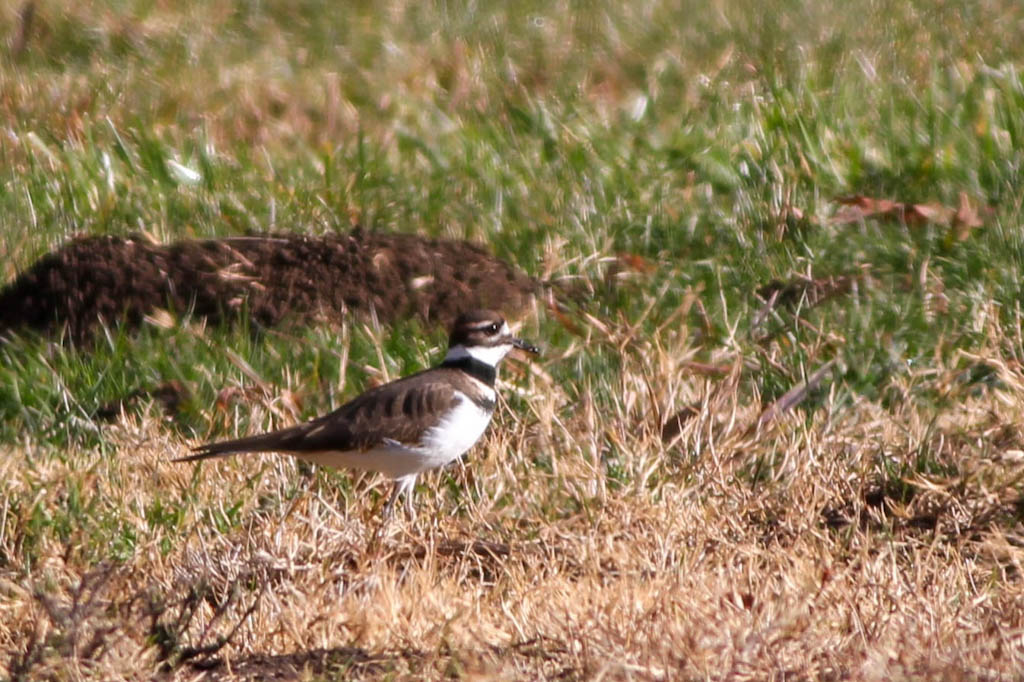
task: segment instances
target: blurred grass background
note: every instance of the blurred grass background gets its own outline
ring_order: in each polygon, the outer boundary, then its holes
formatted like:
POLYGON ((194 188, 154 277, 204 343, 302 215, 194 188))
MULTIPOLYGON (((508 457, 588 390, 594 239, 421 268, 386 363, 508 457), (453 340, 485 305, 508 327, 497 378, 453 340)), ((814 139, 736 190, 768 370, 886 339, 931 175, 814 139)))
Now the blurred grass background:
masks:
MULTIPOLYGON (((348 3, 80 3, 6 4, 0 29, 8 38, 0 75, 0 111, 6 123, 0 146, 0 250, 6 279, 73 235, 142 231, 160 241, 280 229, 319 233, 364 227, 475 239, 535 276, 600 282, 617 253, 643 257, 658 266, 642 287, 661 294, 646 322, 655 326, 678 308, 686 291, 703 290, 705 344, 747 344, 735 329, 761 306, 753 293, 772 280, 871 272, 872 294, 860 304, 808 312, 812 328, 774 319, 792 342, 790 366, 800 365, 816 330, 828 328, 836 341, 816 355, 841 357, 850 389, 875 397, 900 367, 983 345, 989 332, 980 321, 993 309, 1000 322, 1013 325, 1020 296, 1022 119, 1024 99, 1017 32, 1024 20, 1017 3, 775 3, 755 8, 742 3, 348 3), (864 195, 956 206, 961 192, 985 209, 983 226, 961 242, 945 225, 904 226, 889 221, 831 224, 835 196, 864 195)), ((154 370, 165 335, 123 343, 114 353, 132 353, 121 379, 86 367, 70 393, 110 397, 154 370)), ((42 422, 14 415, 50 382, 26 381, 37 347, 30 342, 26 353, 5 345, 5 438, 42 422)), ((604 318, 639 312, 636 287, 596 287, 588 311, 604 318)), ((795 379, 764 366, 762 391, 776 395, 795 379)))

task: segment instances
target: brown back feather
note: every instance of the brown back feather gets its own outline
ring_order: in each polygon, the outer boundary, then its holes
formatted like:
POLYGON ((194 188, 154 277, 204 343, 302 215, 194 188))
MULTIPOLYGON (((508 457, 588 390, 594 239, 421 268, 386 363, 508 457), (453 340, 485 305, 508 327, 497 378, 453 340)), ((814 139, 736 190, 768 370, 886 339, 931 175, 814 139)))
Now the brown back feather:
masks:
POLYGON ((272 432, 234 440, 206 444, 197 448, 195 454, 177 461, 191 461, 242 452, 308 452, 368 450, 380 445, 386 439, 405 444, 415 444, 421 434, 422 423, 420 418, 428 414, 453 408, 459 399, 453 387, 452 380, 465 392, 472 394, 475 389, 471 379, 458 369, 436 368, 435 379, 426 382, 421 378, 422 372, 372 389, 328 414, 308 422, 272 432))

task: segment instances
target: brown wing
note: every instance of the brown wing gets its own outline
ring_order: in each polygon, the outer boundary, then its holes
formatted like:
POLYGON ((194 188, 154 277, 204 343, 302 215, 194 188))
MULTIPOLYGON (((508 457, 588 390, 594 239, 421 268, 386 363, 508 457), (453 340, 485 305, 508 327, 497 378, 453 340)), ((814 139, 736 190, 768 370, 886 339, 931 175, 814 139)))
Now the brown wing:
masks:
POLYGON ((409 445, 417 441, 425 420, 432 414, 454 407, 459 399, 449 382, 440 377, 434 380, 425 380, 420 373, 380 386, 361 395, 333 412, 306 423, 264 434, 233 440, 206 444, 196 448, 196 454, 177 460, 185 462, 242 452, 266 452, 271 451, 301 453, 308 452, 370 450, 388 439, 409 445))

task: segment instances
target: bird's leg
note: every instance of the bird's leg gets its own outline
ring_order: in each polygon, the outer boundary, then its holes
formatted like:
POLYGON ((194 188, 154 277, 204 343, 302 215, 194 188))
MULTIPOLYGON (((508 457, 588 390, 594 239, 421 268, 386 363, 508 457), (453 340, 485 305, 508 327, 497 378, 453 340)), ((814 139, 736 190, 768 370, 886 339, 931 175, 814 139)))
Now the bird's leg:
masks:
POLYGON ((392 493, 382 512, 382 520, 386 523, 391 517, 395 503, 403 489, 403 479, 395 479, 392 493))
POLYGON ((392 516, 395 504, 398 498, 404 489, 405 478, 399 478, 394 480, 393 490, 389 498, 382 511, 380 522, 375 532, 371 541, 371 546, 375 546, 380 541, 386 527, 387 527, 392 516))
POLYGON ((404 506, 407 517, 411 521, 415 520, 415 511, 413 503, 413 497, 415 478, 414 476, 409 482, 406 489, 405 494, 404 506))
POLYGON ((416 473, 403 478, 402 488, 405 497, 404 502, 404 507, 407 517, 410 521, 414 520, 415 516, 413 504, 413 492, 417 476, 416 473))
POLYGON ((416 479, 416 474, 402 476, 395 479, 392 493, 388 501, 383 510, 383 517, 385 521, 391 518, 396 502, 401 495, 405 494, 404 507, 406 512, 411 516, 413 511, 412 502, 412 492, 416 479))

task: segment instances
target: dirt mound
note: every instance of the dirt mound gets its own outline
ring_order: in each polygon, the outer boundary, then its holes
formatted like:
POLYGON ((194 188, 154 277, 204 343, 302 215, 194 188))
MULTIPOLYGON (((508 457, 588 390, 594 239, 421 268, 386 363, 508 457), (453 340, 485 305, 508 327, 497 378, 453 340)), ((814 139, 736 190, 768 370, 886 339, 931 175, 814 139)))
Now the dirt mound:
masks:
POLYGON ((463 241, 425 239, 417 235, 376 233, 357 228, 349 234, 315 237, 290 234, 273 234, 157 245, 140 236, 118 237, 106 236, 81 238, 40 259, 0 292, 0 335, 22 328, 51 333, 66 327, 69 340, 86 344, 101 323, 139 324, 147 314, 163 307, 179 314, 189 311, 216 323, 234 320, 243 312, 258 326, 275 326, 287 320, 302 324, 325 320, 339 320, 347 313, 366 314, 373 308, 382 322, 409 316, 447 325, 465 308, 490 307, 511 313, 525 306, 537 286, 531 278, 477 246, 463 241))

